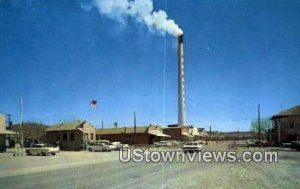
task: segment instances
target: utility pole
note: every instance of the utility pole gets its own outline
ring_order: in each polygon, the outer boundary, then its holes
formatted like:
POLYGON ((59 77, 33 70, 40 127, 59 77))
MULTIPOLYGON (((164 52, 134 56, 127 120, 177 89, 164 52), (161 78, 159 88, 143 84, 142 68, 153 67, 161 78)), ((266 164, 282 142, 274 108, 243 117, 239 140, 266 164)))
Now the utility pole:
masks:
POLYGON ((259 147, 261 147, 261 130, 260 115, 260 106, 258 103, 258 131, 259 143, 259 147))
POLYGON ((271 128, 269 130, 269 135, 270 133, 269 140, 269 146, 273 145, 272 144, 272 131, 273 125, 271 125, 271 128))
POLYGON ((20 100, 20 121, 21 135, 21 146, 22 154, 23 156, 24 145, 24 141, 23 126, 23 100, 21 95, 20 100))
MULTIPOLYGON (((13 115, 9 114, 6 114, 8 118, 7 124, 8 128, 7 126, 8 130, 10 130, 12 125, 11 116, 13 115)), ((9 144, 9 148, 11 144, 11 135, 8 136, 9 144)))
POLYGON ((134 133, 136 133, 136 113, 134 111, 134 133))
POLYGON ((11 116, 13 115, 9 114, 6 114, 8 118, 7 125, 8 126, 8 130, 10 130, 12 125, 11 116))
POLYGON ((209 130, 210 142, 211 140, 211 124, 210 126, 210 132, 209 130))

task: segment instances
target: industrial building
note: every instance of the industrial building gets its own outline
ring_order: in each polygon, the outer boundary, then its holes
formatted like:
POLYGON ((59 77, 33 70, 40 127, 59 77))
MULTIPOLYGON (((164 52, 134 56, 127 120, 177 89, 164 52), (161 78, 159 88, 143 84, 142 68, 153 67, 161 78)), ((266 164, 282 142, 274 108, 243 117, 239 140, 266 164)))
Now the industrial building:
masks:
POLYGON ((89 122, 85 121, 78 121, 76 122, 71 122, 58 124, 53 126, 46 129, 46 141, 49 143, 60 146, 61 150, 79 150, 83 149, 88 142, 92 142, 96 140, 96 130, 89 122))
POLYGON ((111 141, 117 141, 122 143, 131 144, 152 144, 157 141, 168 139, 170 138, 170 136, 164 133, 162 128, 160 126, 156 125, 148 125, 150 126, 137 127, 133 127, 111 128, 104 128, 98 129, 96 130, 97 140, 103 140, 103 139, 111 141))
POLYGON ((190 139, 188 138, 193 138, 193 136, 194 135, 190 134, 190 128, 186 126, 183 126, 181 127, 176 124, 177 125, 168 125, 168 127, 164 128, 163 129, 164 133, 171 136, 170 140, 176 140, 187 141, 190 139))
POLYGON ((165 134, 167 134, 171 136, 171 140, 189 141, 192 140, 207 139, 207 138, 208 135, 204 129, 205 128, 201 128, 190 126, 185 126, 181 127, 176 124, 172 124, 174 125, 168 125, 168 127, 164 128, 163 129, 165 134))
POLYGON ((270 130, 268 136, 269 134, 269 140, 271 144, 278 144, 285 143, 293 141, 299 141, 300 139, 300 105, 298 105, 278 113, 272 116, 271 119, 273 123, 273 129, 270 130))

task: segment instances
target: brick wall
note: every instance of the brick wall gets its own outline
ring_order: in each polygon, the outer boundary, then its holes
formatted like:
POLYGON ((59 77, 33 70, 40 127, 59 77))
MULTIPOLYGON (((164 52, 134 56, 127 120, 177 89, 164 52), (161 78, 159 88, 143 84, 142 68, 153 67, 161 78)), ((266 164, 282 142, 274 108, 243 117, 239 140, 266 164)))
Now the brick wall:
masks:
POLYGON ((171 138, 169 139, 174 140, 182 140, 182 132, 181 128, 165 128, 163 132, 165 132, 163 133, 171 136, 171 138))
POLYGON ((300 140, 300 116, 296 116, 292 117, 287 117, 274 119, 275 132, 275 136, 274 136, 276 144, 280 143, 279 144, 283 142, 290 142, 294 140, 300 140), (280 128, 280 132, 279 130, 280 128))

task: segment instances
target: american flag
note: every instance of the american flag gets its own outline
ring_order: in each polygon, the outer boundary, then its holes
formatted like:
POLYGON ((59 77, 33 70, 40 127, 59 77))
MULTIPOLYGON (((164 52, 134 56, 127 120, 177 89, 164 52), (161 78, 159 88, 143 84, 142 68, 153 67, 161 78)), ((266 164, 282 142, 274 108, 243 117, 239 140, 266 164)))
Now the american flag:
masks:
POLYGON ((91 103, 90 101, 89 105, 91 108, 95 108, 97 104, 97 101, 95 100, 91 100, 91 103))

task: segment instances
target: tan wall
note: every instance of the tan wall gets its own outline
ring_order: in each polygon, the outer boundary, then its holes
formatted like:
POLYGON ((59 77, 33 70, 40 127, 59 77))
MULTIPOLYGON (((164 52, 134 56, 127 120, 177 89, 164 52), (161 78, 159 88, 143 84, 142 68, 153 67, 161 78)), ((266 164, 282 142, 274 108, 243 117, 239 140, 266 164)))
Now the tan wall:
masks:
POLYGON ((154 126, 152 125, 148 127, 148 133, 155 132, 153 133, 158 132, 164 133, 163 132, 163 131, 161 127, 157 126, 154 126))
POLYGON ((70 131, 50 131, 46 133, 46 139, 48 143, 55 145, 59 145, 62 151, 63 150, 81 150, 83 146, 83 132, 78 130, 72 130, 70 131), (71 136, 73 135, 74 136, 73 141, 71 137, 71 136), (63 137, 66 136, 66 138, 63 137))
POLYGON ((86 142, 89 141, 95 141, 96 139, 96 130, 90 123, 86 122, 84 124, 79 127, 79 129, 73 130, 51 131, 47 131, 46 134, 46 140, 48 143, 55 144, 53 145, 59 144, 61 150, 81 150, 86 142), (74 136, 72 139, 72 135, 74 136))
POLYGON ((7 130, 6 129, 6 119, 5 115, 1 114, 0 115, 0 132, 3 131, 7 130))
POLYGON ((96 130, 90 123, 86 122, 80 127, 83 128, 85 138, 89 141, 95 141, 96 139, 96 130))

